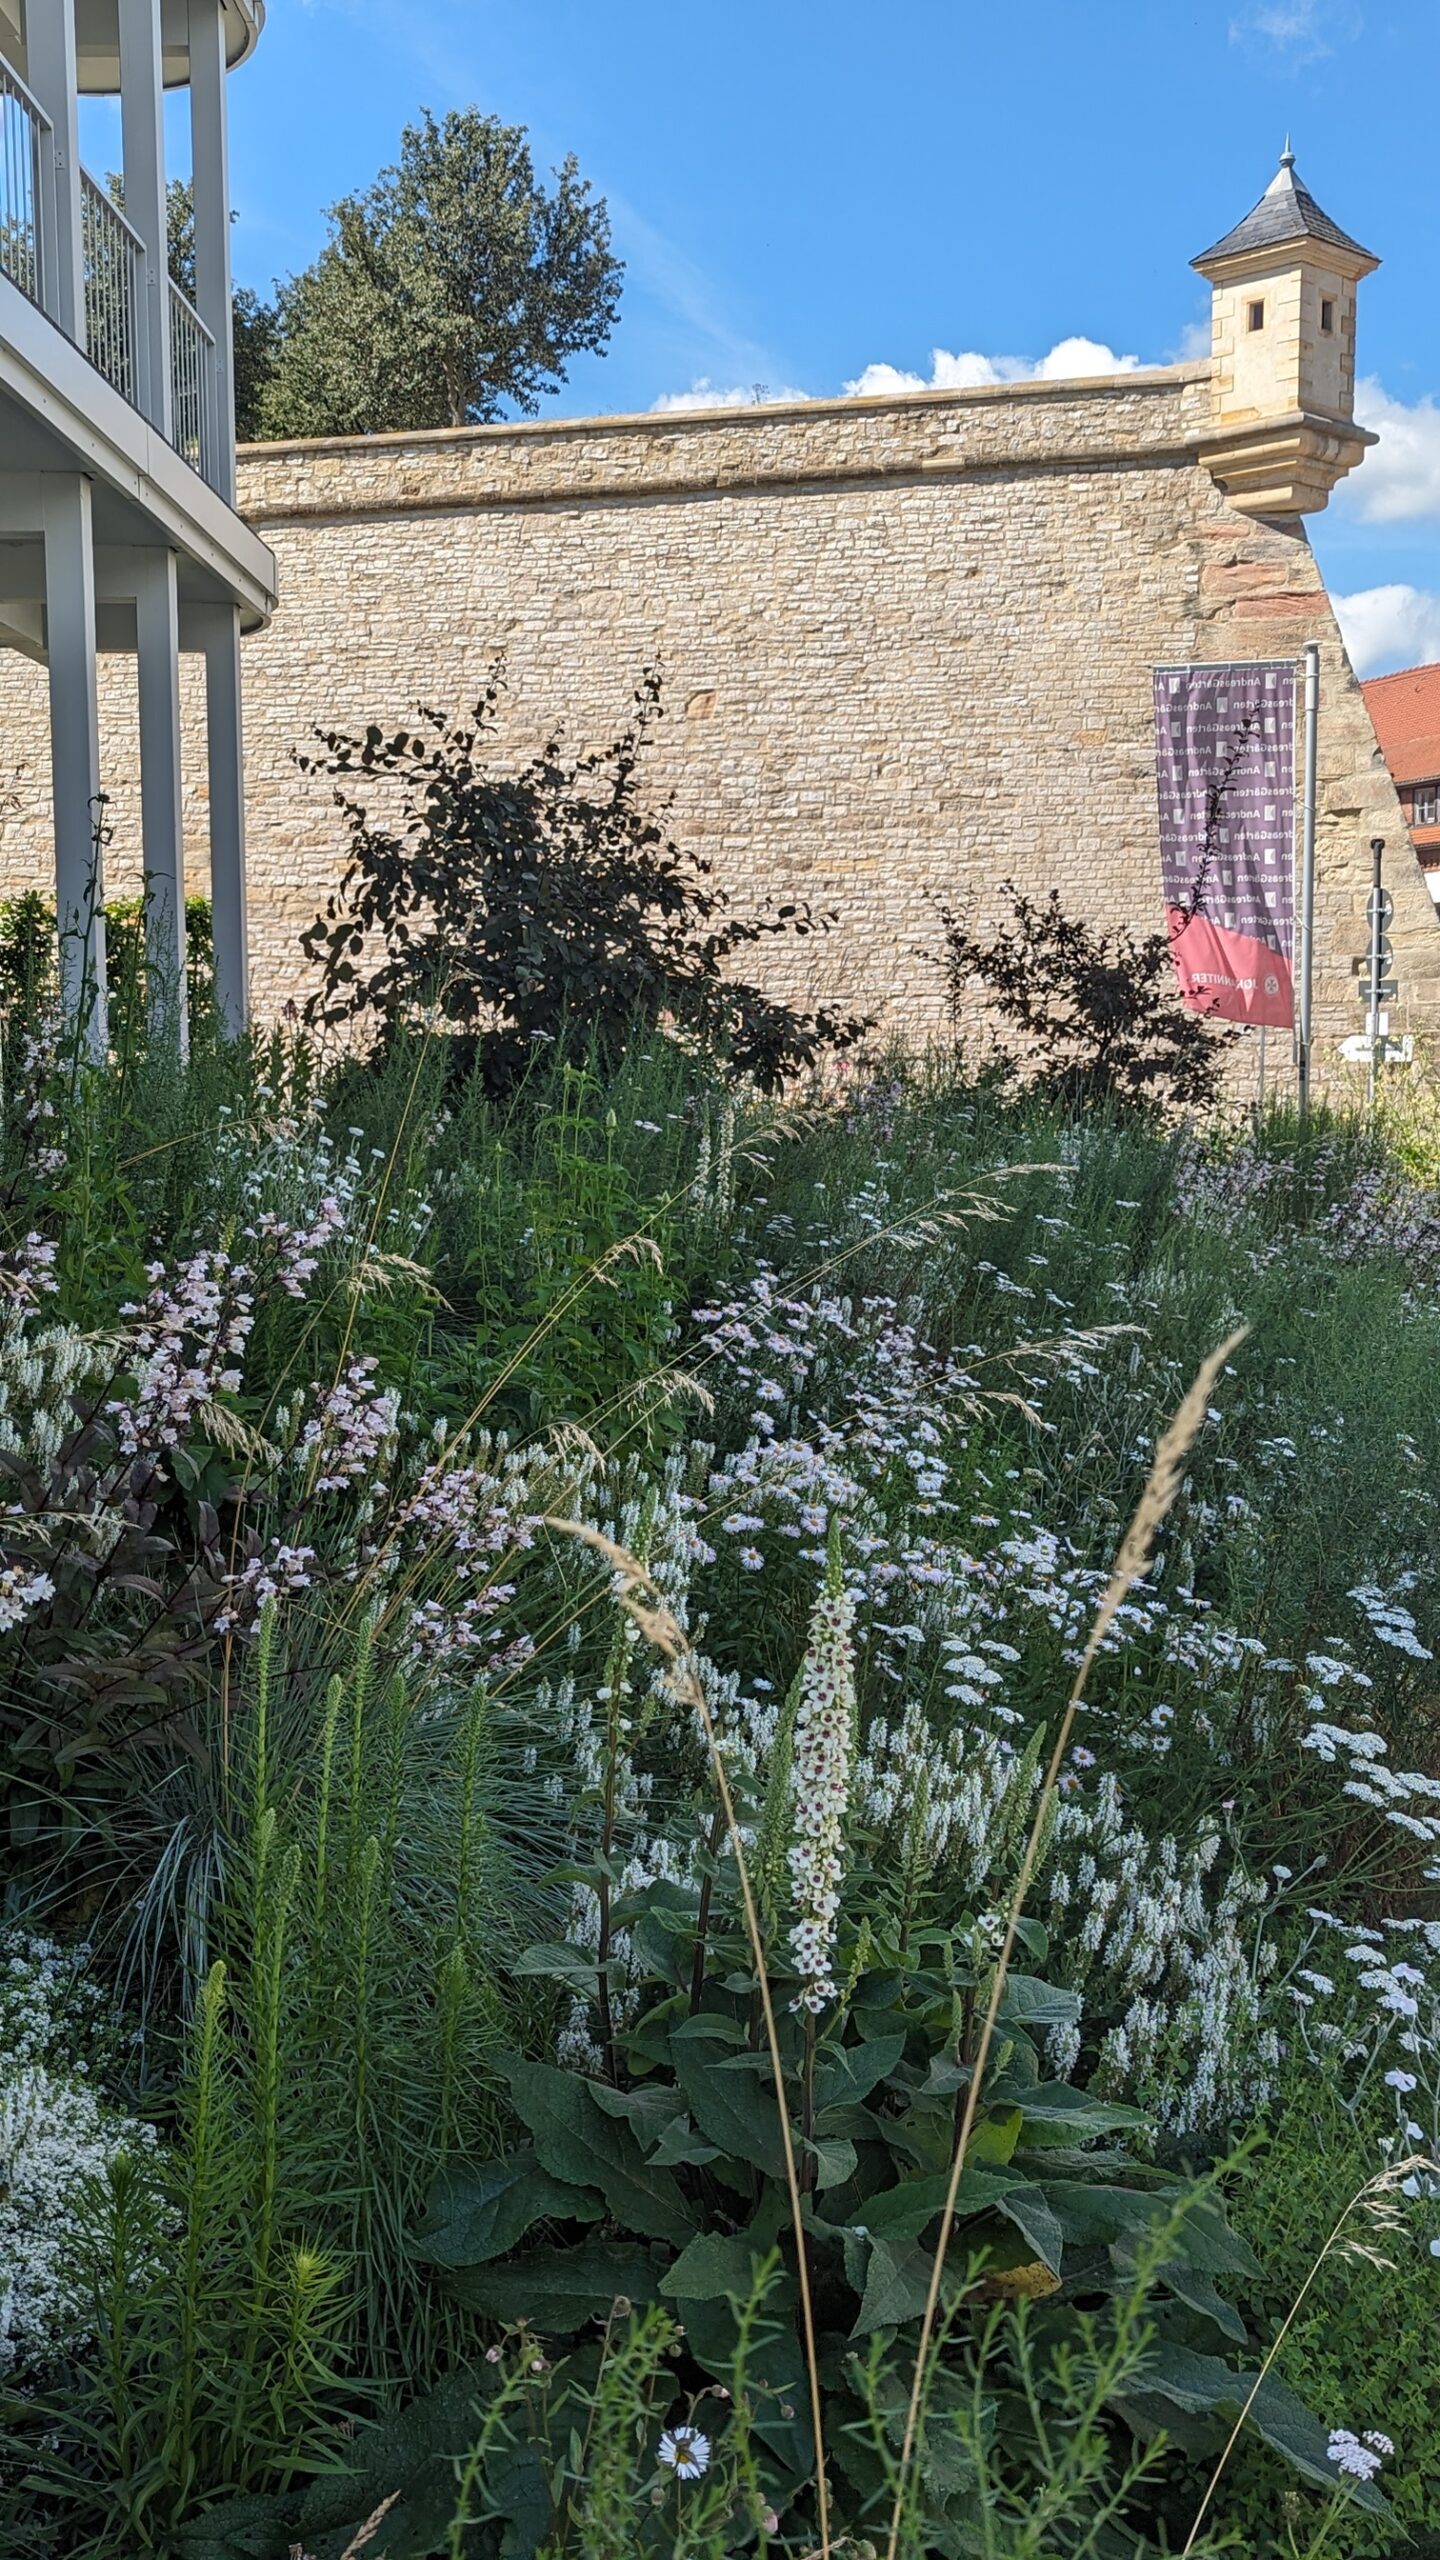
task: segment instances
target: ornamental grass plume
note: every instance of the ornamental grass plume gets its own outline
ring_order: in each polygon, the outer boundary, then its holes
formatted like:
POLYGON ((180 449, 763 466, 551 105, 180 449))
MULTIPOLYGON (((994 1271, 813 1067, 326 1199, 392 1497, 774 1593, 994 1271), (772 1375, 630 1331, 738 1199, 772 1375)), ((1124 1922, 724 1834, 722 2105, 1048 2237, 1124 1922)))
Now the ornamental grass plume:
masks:
POLYGON ((845 1586, 838 1524, 832 1520, 824 1581, 812 1613, 791 1742, 789 1784, 792 1835, 787 1857, 795 1912, 789 1942, 801 1986, 794 2005, 815 2014, 837 1993, 832 1966, 844 1860, 846 1815, 855 1760, 857 1708, 853 1641, 854 1595, 845 1586))
POLYGON ((897 2560, 921 2409, 926 2388, 947 2252, 954 2227, 956 2204, 1023 1907, 1052 1819, 1060 1777, 1093 1663, 1130 1590, 1149 1568, 1158 1532, 1178 1495, 1188 1454, 1209 1411, 1209 1398, 1227 1362, 1249 1333, 1242 1324, 1204 1360, 1189 1390, 1157 1441, 1150 1472, 1103 1589, 1054 1741, 1010 1904, 973 2063, 951 2169, 921 2325, 894 2486, 886 2560, 897 2560))
MULTIPOLYGON (((1323 2266, 1333 2255, 1352 2254, 1370 2258, 1372 2264, 1389 2265, 1362 2241, 1346 2238, 1352 2219, 1360 2214, 1385 2229, 1390 2222, 1394 2198, 1405 2191, 1406 2180, 1435 2167, 1423 2154, 1388 2164, 1368 2178, 1346 2202, 1298 2290, 1252 2382, 1202 2496, 1179 2560, 1194 2551, 1203 2523, 1254 2404, 1323 2266)), ((1341 2475, 1367 2480, 1394 2449, 1390 2438, 1372 2430, 1358 2441, 1348 2429, 1332 2429, 1326 2453, 1341 2475)))

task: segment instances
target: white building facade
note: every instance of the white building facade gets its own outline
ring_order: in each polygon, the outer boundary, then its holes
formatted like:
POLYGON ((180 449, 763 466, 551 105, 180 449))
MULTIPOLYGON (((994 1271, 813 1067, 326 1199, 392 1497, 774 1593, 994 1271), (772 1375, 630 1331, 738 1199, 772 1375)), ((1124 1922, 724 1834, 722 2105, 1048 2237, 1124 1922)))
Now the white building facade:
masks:
POLYGON ((202 658, 216 998, 231 1029, 243 1028, 248 1008, 240 670, 240 634, 266 622, 276 602, 273 556, 236 514, 226 78, 252 52, 264 20, 263 0, 0 0, 0 644, 45 662, 48 675, 56 902, 63 1001, 98 1057, 106 1052, 103 884, 104 794, 97 709, 97 651, 133 652, 137 666, 148 989, 184 1043, 185 898, 179 662, 182 650, 202 658), (188 90, 192 140, 196 295, 193 304, 170 279, 167 257, 164 91, 188 90), (87 94, 120 98, 124 211, 80 162, 79 100, 87 94))

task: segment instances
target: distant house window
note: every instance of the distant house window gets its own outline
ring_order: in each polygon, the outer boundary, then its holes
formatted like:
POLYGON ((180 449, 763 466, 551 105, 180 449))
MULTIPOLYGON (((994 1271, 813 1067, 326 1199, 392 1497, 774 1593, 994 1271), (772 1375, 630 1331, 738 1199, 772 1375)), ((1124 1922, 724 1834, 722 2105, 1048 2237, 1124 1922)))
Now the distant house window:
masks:
POLYGON ((1320 306, 1320 326, 1323 334, 1334 334, 1334 303, 1332 299, 1322 298, 1320 306))
POLYGON ((1263 329, 1265 305, 1263 299, 1249 302, 1247 309, 1248 329, 1253 332, 1263 329))
POLYGON ((1418 826, 1440 826, 1440 778, 1415 785, 1412 793, 1411 824, 1418 826))

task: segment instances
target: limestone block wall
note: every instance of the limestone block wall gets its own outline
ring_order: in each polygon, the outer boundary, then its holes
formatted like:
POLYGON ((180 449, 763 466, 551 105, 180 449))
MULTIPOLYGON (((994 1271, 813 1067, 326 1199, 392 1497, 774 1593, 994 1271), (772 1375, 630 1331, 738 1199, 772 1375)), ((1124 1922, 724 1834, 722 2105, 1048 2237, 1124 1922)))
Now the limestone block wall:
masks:
POLYGON ((1225 426, 1271 417, 1298 398, 1302 407, 1345 419, 1353 414, 1355 375, 1356 281, 1327 266, 1319 244, 1308 243, 1303 260, 1295 256, 1294 246, 1275 248, 1267 264, 1248 262, 1244 278, 1223 280, 1214 287, 1212 315, 1212 377, 1217 422, 1225 426), (1250 308, 1259 302, 1264 320, 1259 330, 1249 327, 1250 308), (1331 306, 1331 329, 1322 327, 1323 305, 1331 306))
MULTIPOLYGON (((621 724, 643 667, 660 665, 667 708, 651 771, 678 838, 707 855, 740 902, 804 898, 841 918, 828 936, 762 946, 754 961, 777 990, 856 1005, 912 1038, 941 1026, 937 904, 998 918, 1002 882, 1060 890, 1077 912, 1148 928, 1161 919, 1150 683, 1155 663, 1297 656, 1308 637, 1322 643, 1317 1020, 1323 1055, 1361 1021, 1350 965, 1364 947, 1369 835, 1386 836, 1400 989, 1391 1026, 1440 1029, 1440 931, 1301 523, 1256 524, 1229 508, 1196 458, 1212 414, 1204 364, 1093 381, 248 448, 240 462, 240 503, 279 560, 281 607, 270 629, 244 643, 253 998, 263 1018, 307 989, 298 939, 337 877, 341 840, 326 786, 297 773, 291 755, 316 726, 401 722, 417 700, 468 710, 499 651, 509 674, 501 751, 521 759, 560 721, 577 747, 602 742, 621 724)), ((48 792, 43 670, 0 657, 0 895, 46 875, 48 792)), ((101 691, 114 883, 139 879, 132 668, 106 660, 101 691)), ((198 885, 204 885, 202 740, 196 703, 186 735, 198 885)))

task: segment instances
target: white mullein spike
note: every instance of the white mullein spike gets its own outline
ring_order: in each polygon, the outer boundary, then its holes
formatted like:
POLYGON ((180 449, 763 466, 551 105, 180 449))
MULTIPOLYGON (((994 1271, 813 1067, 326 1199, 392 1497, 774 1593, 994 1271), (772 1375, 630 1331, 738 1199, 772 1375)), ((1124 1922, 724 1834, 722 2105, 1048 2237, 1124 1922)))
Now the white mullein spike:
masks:
POLYGON ((812 1612, 793 1735, 790 1780, 792 1835, 788 1856, 794 1915, 790 1936, 791 1955, 802 1984, 796 2005, 817 2013, 837 1993, 832 1970, 845 1852, 845 1830, 853 1770, 856 1699, 853 1642, 854 1595, 844 1585, 837 1534, 833 1532, 825 1584, 812 1612))

